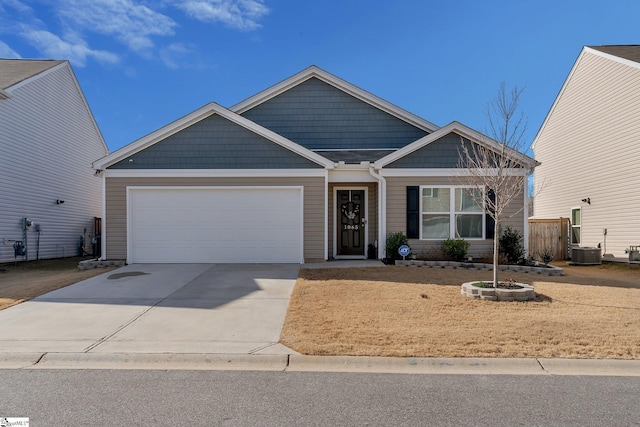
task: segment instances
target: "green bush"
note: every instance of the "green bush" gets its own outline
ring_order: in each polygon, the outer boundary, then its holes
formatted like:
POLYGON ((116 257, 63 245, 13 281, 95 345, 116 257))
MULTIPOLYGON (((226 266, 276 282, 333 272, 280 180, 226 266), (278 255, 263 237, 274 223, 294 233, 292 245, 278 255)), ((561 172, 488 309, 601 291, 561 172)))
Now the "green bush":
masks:
POLYGON ((398 232, 394 233, 387 234, 386 247, 385 245, 386 254, 387 259, 401 259, 401 256, 397 253, 400 246, 408 244, 408 240, 406 235, 402 232, 398 232))
POLYGON ((467 254, 470 244, 466 240, 462 239, 450 239, 450 238, 441 242, 441 251, 446 257, 455 261, 460 261, 464 260, 467 254))
POLYGON ((525 252, 523 242, 523 236, 521 232, 512 228, 511 226, 508 226, 499 238, 499 253, 505 255, 509 264, 519 264, 524 258, 525 252))

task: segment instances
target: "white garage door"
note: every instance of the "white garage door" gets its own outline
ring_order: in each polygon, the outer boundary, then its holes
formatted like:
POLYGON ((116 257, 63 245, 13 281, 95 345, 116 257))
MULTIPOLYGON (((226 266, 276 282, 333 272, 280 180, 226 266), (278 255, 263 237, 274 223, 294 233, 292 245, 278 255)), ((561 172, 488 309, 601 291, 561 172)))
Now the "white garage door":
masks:
POLYGON ((129 187, 128 192, 128 263, 303 263, 303 258, 303 207, 301 187, 147 187, 129 187))

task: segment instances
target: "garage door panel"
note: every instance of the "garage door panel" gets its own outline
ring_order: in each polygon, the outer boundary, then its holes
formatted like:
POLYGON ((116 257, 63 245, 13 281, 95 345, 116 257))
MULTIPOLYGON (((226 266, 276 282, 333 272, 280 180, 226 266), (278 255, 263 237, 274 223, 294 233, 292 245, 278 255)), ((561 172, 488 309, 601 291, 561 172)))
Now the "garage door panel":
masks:
POLYGON ((130 189, 129 205, 129 262, 302 262, 302 192, 300 188, 187 188, 175 188, 140 188, 130 189))

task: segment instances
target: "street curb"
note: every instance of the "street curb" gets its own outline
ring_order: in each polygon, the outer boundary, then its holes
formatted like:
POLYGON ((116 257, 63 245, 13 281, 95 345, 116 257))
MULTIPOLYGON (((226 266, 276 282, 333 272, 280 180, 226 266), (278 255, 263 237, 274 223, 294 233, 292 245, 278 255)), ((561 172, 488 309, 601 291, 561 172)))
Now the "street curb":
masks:
POLYGON ((21 353, 18 352, 14 353, 0 353, 0 369, 17 369, 28 368, 34 366, 43 356, 43 352, 33 353, 21 353))
POLYGON ((426 374, 476 374, 493 375, 497 374, 514 375, 542 375, 547 374, 541 367, 536 359, 500 359, 478 358, 417 358, 350 356, 311 356, 291 355, 287 371, 312 372, 346 372, 379 373, 426 374))
POLYGON ((594 376, 640 376, 640 360, 615 360, 593 359, 552 359, 540 358, 539 361, 542 367, 551 375, 572 375, 581 376, 585 375, 594 376))
POLYGON ((288 355, 258 355, 236 354, 181 354, 159 353, 46 353, 38 363, 29 367, 31 369, 95 369, 134 370, 241 370, 264 371, 284 371, 287 365, 288 355))
POLYGON ((403 374, 500 375, 598 376, 640 376, 640 360, 549 359, 545 358, 437 358, 346 356, 313 356, 294 354, 249 354, 111 353, 17 353, 0 353, 0 369, 56 369, 82 370, 101 369, 124 370, 195 370, 317 372, 403 374))

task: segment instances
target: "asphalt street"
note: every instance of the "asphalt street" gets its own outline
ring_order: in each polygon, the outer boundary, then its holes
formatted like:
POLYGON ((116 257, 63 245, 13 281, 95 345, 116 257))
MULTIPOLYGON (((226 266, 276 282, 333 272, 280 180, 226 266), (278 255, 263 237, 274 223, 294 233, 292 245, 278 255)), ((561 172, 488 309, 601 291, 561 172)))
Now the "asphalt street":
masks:
POLYGON ((425 375, 299 372, 112 370, 0 370, 0 417, 28 417, 32 426, 87 426, 110 425, 162 426, 508 426, 640 426, 640 383, 636 377, 508 375, 425 375))

